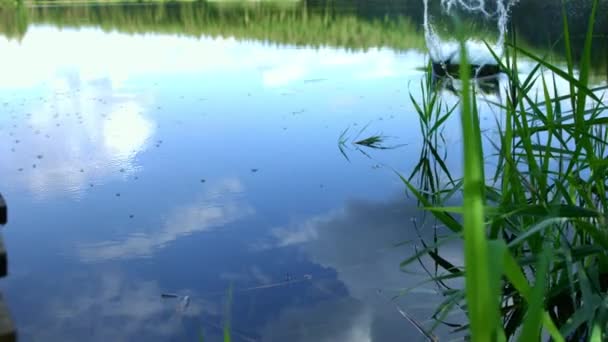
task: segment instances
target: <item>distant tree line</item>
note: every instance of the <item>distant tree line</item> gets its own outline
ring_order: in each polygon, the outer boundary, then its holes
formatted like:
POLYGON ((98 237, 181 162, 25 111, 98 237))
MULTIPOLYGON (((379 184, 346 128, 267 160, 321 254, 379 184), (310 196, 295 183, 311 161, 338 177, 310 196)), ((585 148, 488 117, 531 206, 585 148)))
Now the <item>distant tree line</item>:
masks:
MULTIPOLYGON (((330 46, 352 49, 368 49, 374 47, 387 47, 399 50, 425 48, 422 26, 423 0, 410 1, 396 0, 305 0, 286 4, 278 2, 234 3, 197 1, 191 2, 168 2, 158 1, 103 4, 69 4, 69 0, 60 0, 49 6, 54 1, 35 2, 27 6, 10 0, 0 0, 13 4, 9 6, 0 6, 0 33, 10 38, 21 39, 31 24, 48 24, 60 27, 99 27, 103 29, 131 33, 143 33, 152 32, 195 36, 234 37, 238 39, 256 40, 279 44, 300 45, 317 47, 330 46)), ((549 0, 520 0, 512 10, 512 31, 521 45, 543 52, 557 42, 552 55, 559 55, 563 50, 561 16, 561 1, 549 0)), ((595 68, 607 69, 608 61, 608 0, 601 0, 596 26, 597 37, 592 57, 595 68)), ((567 1, 569 24, 574 42, 575 59, 587 27, 587 20, 592 0, 567 1)), ((438 1, 430 1, 437 6, 438 1)))

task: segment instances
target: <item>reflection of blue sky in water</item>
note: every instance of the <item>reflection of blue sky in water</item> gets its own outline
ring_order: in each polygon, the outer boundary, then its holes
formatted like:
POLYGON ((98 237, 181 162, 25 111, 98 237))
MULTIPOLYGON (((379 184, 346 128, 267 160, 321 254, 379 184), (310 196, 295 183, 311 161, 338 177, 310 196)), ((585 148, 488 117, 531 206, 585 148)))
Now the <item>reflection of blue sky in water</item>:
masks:
MULTIPOLYGON (((28 318, 19 325, 21 340, 72 341, 123 341, 146 340, 160 341, 172 339, 176 337, 187 338, 183 335, 184 327, 188 320, 200 315, 204 312, 216 314, 220 309, 213 303, 193 302, 186 311, 178 312, 175 307, 160 300, 158 293, 161 291, 156 281, 134 281, 121 272, 109 271, 102 274, 87 272, 75 272, 66 277, 55 280, 54 284, 39 283, 54 292, 48 293, 46 299, 32 294, 33 299, 39 301, 36 312, 29 313, 28 318), (78 288, 71 287, 68 282, 75 282, 79 284, 78 288)), ((15 311, 20 311, 18 306, 15 311)))
MULTIPOLYGON (((418 97, 424 56, 417 52, 397 53, 384 49, 353 53, 341 50, 283 47, 224 39, 197 39, 159 35, 131 36, 90 29, 61 31, 43 26, 30 28, 22 43, 0 40, 4 63, 0 67, 0 188, 10 204, 11 220, 5 236, 11 259, 11 274, 3 287, 26 342, 37 337, 50 340, 166 340, 172 338, 194 340, 201 325, 212 335, 220 334, 223 293, 233 281, 236 290, 284 281, 286 273, 299 278, 311 274, 311 281, 248 292, 235 292, 233 328, 245 336, 257 336, 265 340, 328 341, 390 341, 392 337, 418 336, 391 305, 375 292, 379 287, 389 295, 421 278, 400 272, 397 265, 412 249, 391 247, 393 243, 414 238, 409 219, 417 215, 413 205, 395 194, 405 189, 390 167, 409 174, 421 146, 418 119, 409 101, 408 90, 418 97), (397 150, 369 151, 371 159, 351 149, 348 163, 337 150, 337 137, 348 126, 355 132, 369 123, 368 132, 391 136, 390 144, 407 144, 397 150), (192 307, 177 316, 174 303, 160 302, 162 290, 192 295, 192 307)), ((423 321, 435 296, 424 290, 399 302, 423 321)), ((457 146, 459 125, 446 126, 447 145, 457 146)), ((447 162, 457 175, 461 163, 459 154, 449 154, 447 162)), ((495 113, 481 113, 490 127, 495 113)))
MULTIPOLYGON (((234 252, 234 260, 221 267, 203 259, 201 265, 183 264, 178 267, 190 272, 233 280, 235 289, 232 326, 238 336, 235 340, 283 341, 288 338, 295 341, 397 341, 406 337, 416 340, 419 336, 397 312, 394 306, 376 292, 380 286, 389 297, 401 288, 411 286, 423 278, 419 275, 406 274, 398 270, 398 263, 408 251, 406 247, 392 248, 393 242, 415 237, 403 226, 416 214, 414 206, 399 198, 384 202, 350 201, 344 208, 283 229, 270 230, 264 238, 269 242, 264 248, 280 260, 270 260, 255 246, 255 252, 234 252), (282 280, 275 270, 280 263, 297 266, 292 272, 310 272, 312 279, 303 283, 271 289, 241 292, 248 284, 277 282, 282 280), (303 230, 316 231, 315 238, 286 243, 285 236, 303 230), (242 271, 231 273, 225 270, 237 265, 242 271)), ((90 265, 83 269, 79 264, 68 268, 68 276, 59 280, 45 279, 40 282, 48 291, 40 291, 38 286, 25 286, 21 291, 28 295, 29 301, 41 302, 35 313, 30 313, 24 329, 28 338, 59 339, 67 333, 74 339, 125 341, 143 337, 152 341, 180 338, 201 327, 211 336, 219 334, 218 327, 222 320, 222 305, 225 281, 206 286, 197 282, 178 282, 182 287, 169 288, 171 281, 164 276, 151 273, 145 265, 130 275, 117 270, 117 265, 90 265), (171 291, 191 296, 191 303, 187 310, 179 310, 176 301, 159 299, 159 293, 166 292, 168 287, 171 291), (107 329, 115 325, 119 329, 107 329)), ((438 297, 428 285, 425 290, 417 291, 397 302, 422 321, 438 297)), ((247 250, 244 242, 231 247, 247 250)), ((160 265, 150 267, 171 274, 160 265)), ((9 286, 9 293, 18 290, 9 286)))
MULTIPOLYGON (((276 91, 286 98, 278 104, 288 104, 306 85, 307 80, 338 78, 344 81, 371 82, 376 79, 394 78, 418 74, 414 69, 422 64, 421 55, 416 52, 397 55, 388 50, 372 50, 366 53, 356 54, 328 49, 271 48, 257 43, 243 43, 228 39, 197 39, 162 36, 137 37, 88 29, 77 30, 61 30, 45 27, 33 27, 22 42, 0 40, 0 46, 3 52, 0 87, 11 94, 9 113, 1 121, 3 141, 20 140, 14 147, 17 153, 0 155, 6 173, 19 168, 25 169, 19 178, 24 178, 34 192, 59 192, 66 189, 77 192, 91 181, 100 180, 119 169, 137 170, 134 157, 151 145, 157 119, 152 111, 156 108, 159 94, 190 89, 206 91, 221 101, 231 101, 229 88, 250 92, 250 88, 263 92, 276 91), (193 84, 176 84, 175 75, 195 74, 204 77, 193 84), (43 155, 43 160, 36 161, 36 155, 43 155), (80 169, 85 169, 86 174, 78 174, 80 169), (33 170, 32 164, 43 166, 33 170), (30 112, 32 117, 22 117, 30 112)), ((361 102, 359 96, 337 91, 334 96, 314 100, 327 103, 329 108, 350 111, 361 102)), ((252 120, 228 103, 225 110, 244 123, 252 120)), ((292 108, 291 112, 298 113, 303 108, 292 108)), ((221 113, 223 108, 212 108, 221 113)))

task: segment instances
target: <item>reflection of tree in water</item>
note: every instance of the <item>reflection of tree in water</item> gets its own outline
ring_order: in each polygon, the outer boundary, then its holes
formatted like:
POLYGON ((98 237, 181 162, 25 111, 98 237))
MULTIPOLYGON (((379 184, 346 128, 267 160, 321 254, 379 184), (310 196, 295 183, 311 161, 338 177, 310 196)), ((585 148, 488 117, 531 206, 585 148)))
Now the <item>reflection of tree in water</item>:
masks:
MULTIPOLYGON (((272 3, 208 3, 203 1, 180 3, 163 3, 92 5, 47 5, 26 8, 22 6, 0 8, 0 33, 10 38, 23 38, 29 24, 47 24, 63 27, 95 27, 129 33, 146 33, 150 32, 196 36, 234 37, 238 39, 253 39, 282 44, 316 46, 330 46, 359 49, 383 46, 399 50, 425 48, 422 26, 423 1, 408 2, 384 0, 307 0, 288 4, 272 3)), ((555 1, 520 0, 512 9, 512 18, 517 35, 525 44, 542 51, 562 37, 561 20, 554 20, 561 16, 561 4, 555 1)), ((591 0, 568 2, 575 57, 580 51, 576 44, 581 44, 586 29, 591 0)), ((598 42, 594 47, 592 59, 596 68, 606 69, 608 53, 608 17, 599 15, 596 24, 598 42)), ((608 12, 608 1, 600 0, 599 14, 608 12)), ((559 55, 563 49, 558 46, 555 51, 559 55)))
MULTIPOLYGON (((475 84, 478 94, 483 95, 492 96, 496 96, 500 97, 500 82, 499 76, 492 76, 480 78, 475 80, 475 84)), ((460 80, 450 77, 443 77, 433 76, 432 80, 434 88, 438 90, 445 90, 452 94, 456 97, 460 96, 461 89, 461 85, 460 80)))
MULTIPOLYGON (((513 10, 512 21, 517 32, 532 46, 546 46, 558 42, 555 51, 560 52, 564 50, 562 38, 563 34, 561 1, 549 1, 521 0, 513 10)), ((569 19, 569 28, 573 46, 572 52, 575 59, 579 59, 582 52, 582 47, 587 29, 592 0, 578 0, 576 1, 566 1, 565 4, 569 19)), ((604 69, 608 64, 608 15, 608 1, 600 0, 595 28, 596 38, 592 53, 592 65, 602 65, 604 69)))
POLYGON ((274 43, 315 46, 336 46, 357 49, 364 49, 380 46, 388 46, 400 49, 415 48, 424 49, 424 41, 412 19, 405 17, 400 17, 390 20, 382 18, 363 19, 347 10, 341 12, 334 6, 316 7, 308 7, 303 3, 290 6, 280 6, 269 3, 259 3, 247 5, 223 4, 200 2, 189 3, 124 4, 93 6, 41 6, 21 10, 27 12, 27 24, 47 24, 63 27, 99 27, 105 30, 115 30, 128 33, 163 33, 195 36, 234 37, 238 39, 251 39, 267 41, 274 43))
POLYGON ((0 5, 0 34, 5 36, 10 39, 12 38, 19 39, 25 36, 27 30, 28 24, 28 16, 27 11, 22 5, 16 6, 18 7, 8 6, 4 7, 0 5))

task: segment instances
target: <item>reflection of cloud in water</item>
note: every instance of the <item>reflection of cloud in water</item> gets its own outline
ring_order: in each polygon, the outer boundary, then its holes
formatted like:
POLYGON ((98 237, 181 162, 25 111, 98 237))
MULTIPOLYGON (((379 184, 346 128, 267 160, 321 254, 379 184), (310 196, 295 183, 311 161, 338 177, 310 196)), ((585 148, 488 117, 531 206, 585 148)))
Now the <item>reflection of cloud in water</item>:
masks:
POLYGON ((263 272, 262 271, 259 267, 254 265, 250 269, 250 271, 253 276, 259 284, 269 284, 272 282, 272 278, 268 275, 263 272))
POLYGON ((329 77, 336 72, 353 72, 349 75, 355 80, 369 80, 396 77, 419 72, 415 69, 424 59, 423 55, 416 51, 409 51, 405 53, 397 53, 388 49, 379 49, 375 48, 363 53, 353 53, 333 49, 307 50, 293 49, 283 49, 274 51, 270 49, 255 52, 260 61, 273 61, 272 67, 262 67, 263 73, 263 84, 268 87, 286 86, 313 77, 329 77), (267 56, 268 52, 279 56, 267 56))
POLYGON ((104 146, 107 151, 116 158, 129 159, 135 151, 138 151, 152 134, 153 128, 152 124, 145 118, 141 116, 141 108, 135 103, 127 103, 121 110, 112 112, 104 123, 103 129, 104 141, 104 146))
MULTIPOLYGON (((61 284, 60 293, 44 292, 45 298, 38 298, 39 294, 30 294, 39 301, 38 309, 28 315, 28 320, 20 323, 19 331, 23 340, 50 341, 161 341, 179 336, 184 328, 184 318, 199 316, 203 311, 216 310, 213 305, 199 301, 191 303, 187 310, 178 313, 173 302, 163 302, 160 297, 161 290, 155 281, 134 281, 112 272, 96 275, 87 274, 75 279, 62 279, 60 283, 67 282, 72 285, 61 284)), ((56 285, 49 285, 52 289, 56 285)))
MULTIPOLYGON (((400 198, 394 201, 386 202, 351 201, 343 209, 324 216, 313 218, 294 227, 274 229, 271 243, 267 241, 255 246, 274 247, 297 246, 314 262, 335 270, 338 278, 346 287, 351 298, 327 302, 318 307, 286 310, 282 314, 279 325, 273 323, 267 329, 268 336, 275 334, 287 334, 295 328, 304 329, 304 321, 312 319, 319 323, 319 330, 314 337, 318 341, 345 340, 346 336, 351 341, 400 341, 408 334, 412 337, 420 336, 385 297, 377 294, 380 289, 390 297, 401 289, 410 287, 425 279, 426 275, 405 273, 400 270, 399 263, 414 252, 412 245, 393 247, 396 243, 418 238, 410 220, 421 215, 414 204, 400 198), (322 328, 322 321, 330 326, 322 328)), ((400 299, 398 303, 421 321, 429 318, 431 311, 440 298, 430 286, 400 299)), ((463 263, 458 247, 452 246, 443 250, 442 255, 459 264, 463 263)), ((312 340, 307 335, 289 336, 294 341, 312 340)), ((431 230, 427 226, 422 230, 423 235, 429 235, 431 230)), ((317 330, 313 327, 307 330, 317 330)))
POLYGON ((129 94, 116 94, 104 84, 100 86, 85 86, 79 91, 66 89, 68 81, 61 87, 67 94, 51 94, 28 111, 31 115, 19 120, 11 130, 12 136, 6 135, 7 142, 15 151, 0 153, 0 171, 5 174, 15 175, 17 184, 24 182, 36 196, 41 196, 62 192, 79 193, 89 182, 109 175, 122 169, 127 170, 134 170, 133 157, 144 149, 148 140, 154 133, 155 126, 149 119, 142 115, 144 108, 139 97, 129 94), (16 174, 17 169, 23 170, 16 174))
POLYGON ((273 87, 287 85, 294 81, 302 80, 306 74, 306 70, 300 65, 284 65, 264 72, 263 77, 263 84, 269 87, 273 87))
MULTIPOLYGON (((353 79, 364 79, 392 77, 414 72, 424 58, 422 52, 397 53, 388 49, 370 49, 364 53, 354 53, 333 48, 306 49, 277 47, 258 42, 239 42, 232 38, 192 38, 150 34, 145 36, 137 36, 88 28, 76 30, 40 26, 28 28, 28 33, 20 43, 0 38, 0 49, 3 53, 3 62, 0 66, 0 87, 30 87, 52 77, 58 67, 77 67, 85 80, 104 78, 118 86, 140 75, 168 74, 202 72, 238 72, 254 70, 261 70, 258 76, 261 84, 268 87, 284 86, 313 77, 327 77, 337 73, 349 73, 353 79), (54 41, 54 49, 48 50, 48 41, 54 41), (121 51, 121 54, 108 54, 107 51, 121 51), (28 66, 15 69, 15 65, 28 66), (45 58, 38 58, 43 53, 45 58)), ((350 77, 341 75, 341 79, 350 77)))
POLYGON ((348 298, 327 302, 323 302, 310 307, 302 308, 288 308, 283 311, 280 316, 263 330, 264 341, 291 341, 295 342, 306 341, 331 342, 336 341, 363 342, 372 341, 371 332, 373 316, 359 301, 348 298))
POLYGON ((242 192, 242 185, 237 179, 227 179, 214 188, 210 189, 202 200, 195 203, 182 206, 175 209, 166 220, 160 231, 145 233, 133 233, 125 238, 80 246, 80 253, 81 259, 86 262, 100 261, 114 259, 151 256, 156 249, 165 247, 169 243, 179 238, 196 233, 214 231, 253 213, 253 208, 235 199, 227 199, 219 194, 242 192))

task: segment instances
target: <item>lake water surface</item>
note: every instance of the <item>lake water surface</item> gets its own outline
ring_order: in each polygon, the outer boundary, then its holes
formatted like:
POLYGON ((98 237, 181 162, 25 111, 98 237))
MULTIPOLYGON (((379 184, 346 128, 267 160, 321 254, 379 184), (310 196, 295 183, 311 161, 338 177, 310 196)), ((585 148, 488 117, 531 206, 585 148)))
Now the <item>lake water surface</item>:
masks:
MULTIPOLYGON (((408 175, 418 161, 421 147, 420 123, 409 96, 418 97, 428 58, 421 37, 400 31, 407 26, 419 34, 419 16, 406 17, 387 3, 354 4, 358 6, 331 7, 332 15, 320 16, 321 8, 299 4, 270 7, 223 7, 217 4, 156 5, 42 6, 22 8, 1 16, 5 29, 0 39, 0 188, 9 205, 10 221, 3 233, 8 251, 10 274, 1 284, 22 341, 174 341, 219 341, 228 320, 234 341, 410 341, 425 340, 398 311, 396 304, 427 326, 434 306, 440 299, 430 285, 391 303, 392 296, 422 280, 425 275, 400 272, 399 263, 414 252, 413 246, 396 244, 417 238, 413 220, 421 215, 394 171, 408 175), (398 148, 380 150, 352 145, 352 140, 379 133, 388 137, 387 144, 398 148), (336 25, 322 32, 314 26, 325 21, 336 25), (347 141, 341 152, 339 140, 345 129, 347 141), (178 298, 161 298, 162 293, 176 294, 178 298)), ((446 144, 459 151, 459 127, 456 120, 445 129, 446 144)), ((595 83, 605 84, 605 58, 598 52, 595 83)), ((461 155, 448 155, 447 165, 458 175, 461 155)), ((491 127, 496 113, 482 112, 483 127, 491 127)), ((447 91, 442 95, 452 103, 456 98, 447 91)))

